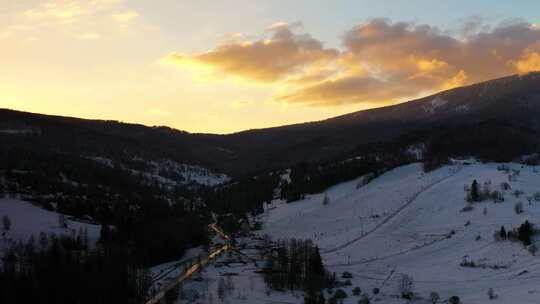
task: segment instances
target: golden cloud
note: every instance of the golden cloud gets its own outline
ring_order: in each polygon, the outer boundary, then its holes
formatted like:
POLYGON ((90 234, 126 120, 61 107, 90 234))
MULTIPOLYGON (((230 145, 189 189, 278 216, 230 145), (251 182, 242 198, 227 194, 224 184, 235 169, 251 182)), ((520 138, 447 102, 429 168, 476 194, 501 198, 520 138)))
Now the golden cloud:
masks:
POLYGON ((324 48, 321 42, 306 34, 295 34, 287 24, 276 24, 267 30, 272 34, 270 38, 256 41, 230 42, 223 44, 208 52, 192 54, 186 54, 174 52, 166 56, 162 62, 175 64, 181 66, 187 66, 200 65, 214 68, 220 72, 259 82, 273 82, 302 73, 309 68, 325 64, 337 58, 338 50, 324 48))
POLYGON ((524 51, 522 56, 515 64, 516 70, 521 74, 527 74, 525 73, 540 71, 540 43, 538 43, 532 46, 531 46, 524 51))
POLYGON ((31 35, 45 41, 44 37, 50 37, 50 33, 57 34, 64 34, 69 37, 80 40, 95 40, 100 38, 106 34, 109 36, 116 33, 110 29, 114 26, 119 26, 124 34, 127 27, 133 25, 133 20, 139 16, 137 12, 128 8, 124 0, 38 0, 29 9, 23 10, 15 10, 6 23, 13 23, 0 31, 0 38, 22 39, 31 35))
POLYGON ((269 30, 272 34, 271 39, 245 42, 234 41, 223 44, 208 52, 192 54, 172 53, 167 56, 165 61, 183 67, 196 65, 209 67, 223 73, 254 81, 277 84, 279 88, 272 98, 276 101, 320 106, 364 102, 386 104, 421 95, 516 73, 521 73, 540 70, 540 28, 529 23, 507 23, 492 29, 477 23, 467 26, 466 37, 462 39, 446 34, 435 27, 404 22, 393 23, 381 18, 354 27, 345 33, 342 50, 325 48, 321 42, 306 34, 296 34, 291 26, 282 23, 272 26, 269 30))
POLYGON ((31 9, 27 10, 24 15, 30 18, 42 18, 46 17, 63 20, 70 19, 83 15, 87 13, 85 9, 80 5, 76 2, 58 3, 52 2, 48 2, 38 7, 31 9))
POLYGON ((81 16, 91 14, 120 2, 120 0, 58 0, 54 1, 47 1, 40 4, 35 7, 25 11, 23 15, 29 18, 40 19, 46 18, 58 20, 62 22, 70 22, 81 16))

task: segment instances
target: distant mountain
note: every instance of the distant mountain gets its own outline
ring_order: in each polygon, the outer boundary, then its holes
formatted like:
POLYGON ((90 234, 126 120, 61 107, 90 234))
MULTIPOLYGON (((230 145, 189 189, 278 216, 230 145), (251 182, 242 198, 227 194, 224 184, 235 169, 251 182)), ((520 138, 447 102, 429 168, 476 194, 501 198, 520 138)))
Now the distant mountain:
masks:
POLYGON ((433 146, 432 152, 445 145, 445 139, 457 144, 454 148, 445 147, 447 153, 479 155, 494 158, 505 158, 535 150, 540 132, 540 73, 532 73, 524 75, 516 75, 438 93, 427 97, 396 105, 357 112, 321 121, 271 128, 252 130, 227 135, 193 134, 164 127, 149 127, 112 121, 89 120, 27 113, 0 109, 0 144, 15 144, 13 137, 24 137, 23 142, 40 149, 112 159, 121 162, 127 162, 134 157, 163 161, 170 160, 180 164, 191 164, 234 175, 285 167, 298 162, 333 158, 341 159, 370 151, 383 144, 411 145, 421 143, 433 146), (500 144, 516 146, 514 151, 500 155, 487 155, 485 150, 500 148, 500 144), (482 142, 482 147, 475 146, 482 142))
MULTIPOLYGON (((526 137, 526 142, 537 141, 540 128, 540 72, 531 74, 512 76, 442 92, 427 97, 396 105, 357 112, 317 122, 299 124, 274 128, 247 131, 229 135, 223 138, 223 145, 236 152, 242 162, 260 167, 331 157, 342 157, 353 156, 380 143, 395 142, 402 144, 411 144, 436 140, 442 136, 462 136, 464 140, 469 136, 476 135, 470 140, 479 141, 486 137, 501 135, 500 141, 515 140, 514 132, 518 132, 518 137, 526 137)), ((483 148, 501 148, 490 141, 483 148)))

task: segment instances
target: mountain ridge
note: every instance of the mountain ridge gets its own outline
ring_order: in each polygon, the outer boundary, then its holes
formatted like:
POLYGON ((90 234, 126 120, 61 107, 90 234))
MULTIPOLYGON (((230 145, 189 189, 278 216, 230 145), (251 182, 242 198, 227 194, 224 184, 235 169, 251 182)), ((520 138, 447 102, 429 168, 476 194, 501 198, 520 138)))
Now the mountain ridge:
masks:
POLYGON ((514 75, 444 91, 425 97, 394 105, 355 112, 323 120, 268 128, 254 129, 228 134, 192 133, 164 126, 148 126, 117 121, 88 119, 30 113, 4 109, 0 109, 0 128, 17 127, 27 127, 41 130, 41 136, 62 148, 71 145, 73 150, 78 150, 81 146, 93 153, 101 151, 118 154, 126 151, 135 155, 139 153, 148 154, 153 158, 170 159, 178 162, 199 165, 218 171, 235 175, 275 168, 282 168, 298 162, 350 157, 367 146, 396 141, 407 135, 441 127, 450 128, 462 125, 480 124, 487 121, 499 121, 529 128, 535 132, 540 131, 540 121, 537 117, 540 112, 540 71, 523 75, 514 75))

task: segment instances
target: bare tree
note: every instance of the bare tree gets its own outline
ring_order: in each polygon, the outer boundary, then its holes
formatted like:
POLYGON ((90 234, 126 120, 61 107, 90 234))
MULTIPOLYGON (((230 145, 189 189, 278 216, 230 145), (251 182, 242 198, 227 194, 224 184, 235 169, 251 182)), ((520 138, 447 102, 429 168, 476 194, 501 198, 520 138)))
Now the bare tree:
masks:
POLYGON ((430 300, 432 304, 436 304, 440 299, 440 297, 438 293, 434 291, 430 293, 430 300))
POLYGON ((519 202, 515 204, 514 209, 514 210, 516 214, 520 214, 523 213, 523 206, 522 202, 519 202))
POLYGON ((220 278, 218 282, 217 292, 218 296, 218 299, 221 301, 219 302, 223 302, 225 297, 225 282, 223 278, 220 278))
POLYGON ((413 291, 414 283, 413 279, 410 275, 406 274, 402 274, 401 277, 399 284, 399 290, 403 298, 410 299, 411 299, 413 295, 413 291))
POLYGON ((370 304, 370 301, 367 295, 364 294, 364 296, 363 294, 358 302, 358 304, 370 304))
POLYGON ((228 276, 226 282, 225 286, 227 290, 227 291, 232 292, 235 288, 234 282, 233 281, 232 276, 228 276))
POLYGON ((323 199, 323 205, 328 205, 330 201, 329 197, 327 195, 326 193, 323 199))
POLYGON ((487 293, 490 300, 493 300, 497 298, 497 296, 494 292, 493 288, 489 288, 487 293))
POLYGON ((537 248, 536 244, 532 244, 527 247, 528 252, 532 255, 535 256, 538 251, 538 246, 537 248))

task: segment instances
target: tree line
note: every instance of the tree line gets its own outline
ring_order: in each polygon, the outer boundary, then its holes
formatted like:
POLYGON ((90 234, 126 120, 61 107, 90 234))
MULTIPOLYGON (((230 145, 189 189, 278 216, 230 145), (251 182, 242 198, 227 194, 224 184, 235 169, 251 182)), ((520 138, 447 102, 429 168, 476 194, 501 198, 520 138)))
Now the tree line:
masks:
POLYGON ((93 249, 89 244, 85 233, 81 231, 75 236, 60 236, 41 234, 37 241, 33 236, 25 243, 19 242, 8 248, 3 257, 0 269, 0 303, 58 303, 90 303, 141 303, 145 298, 151 282, 148 271, 137 266, 129 249, 109 243, 101 243, 93 249))
POLYGON ((280 290, 293 290, 318 291, 324 288, 332 286, 335 278, 326 271, 322 262, 318 247, 310 240, 305 240, 291 239, 288 241, 280 241, 266 260, 264 268, 264 278, 265 282, 271 289, 280 290))

